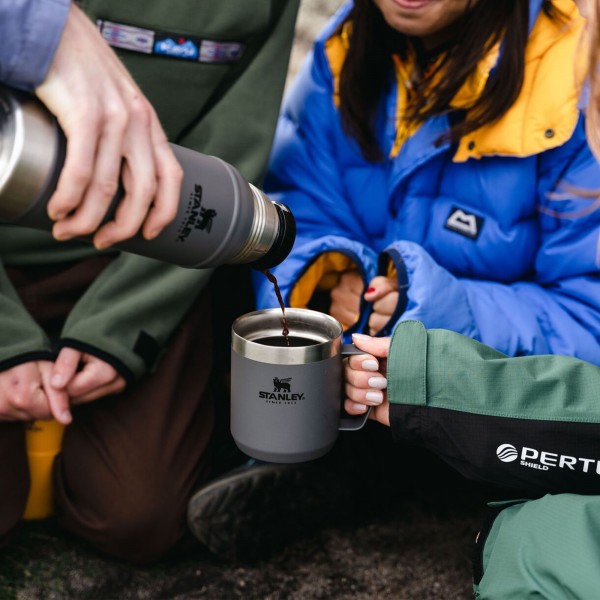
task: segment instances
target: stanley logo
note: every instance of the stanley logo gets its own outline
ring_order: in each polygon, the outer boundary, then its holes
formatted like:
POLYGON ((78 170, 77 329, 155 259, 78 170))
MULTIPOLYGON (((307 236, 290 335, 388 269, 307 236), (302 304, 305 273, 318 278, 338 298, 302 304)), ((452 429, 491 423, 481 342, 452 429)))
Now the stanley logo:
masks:
POLYGON ((202 206, 203 187, 199 184, 195 184, 194 191, 190 194, 190 198, 185 216, 181 226, 178 231, 176 242, 184 242, 194 229, 206 231, 206 233, 210 233, 212 228, 213 221, 217 214, 215 210, 202 206))
POLYGON ((282 404, 294 404, 297 402, 305 399, 305 393, 292 393, 290 382, 292 378, 286 378, 280 379, 276 377, 273 380, 273 391, 259 391, 259 398, 265 399, 267 403, 282 404))

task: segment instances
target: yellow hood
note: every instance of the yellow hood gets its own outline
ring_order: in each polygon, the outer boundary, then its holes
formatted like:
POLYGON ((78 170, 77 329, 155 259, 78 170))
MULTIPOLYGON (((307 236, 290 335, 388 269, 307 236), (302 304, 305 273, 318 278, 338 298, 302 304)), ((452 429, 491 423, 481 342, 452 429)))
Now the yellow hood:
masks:
MULTIPOLYGON (((526 46, 524 82, 519 95, 514 103, 501 118, 467 135, 460 142, 453 161, 463 162, 471 158, 493 155, 523 157, 530 156, 561 145, 570 139, 579 118, 578 103, 586 71, 586 54, 582 35, 585 23, 572 0, 553 0, 560 14, 554 21, 540 11, 526 46)), ((451 105, 457 107, 470 107, 483 89, 497 59, 498 49, 494 48, 480 63, 477 70, 456 95, 451 105)), ((326 41, 325 50, 334 79, 334 100, 338 103, 339 79, 348 47, 348 27, 326 41)), ((396 140, 391 155, 395 156, 408 136, 412 135, 416 128, 406 124, 402 117, 406 103, 406 71, 400 61, 395 61, 398 83, 397 126, 396 140)))

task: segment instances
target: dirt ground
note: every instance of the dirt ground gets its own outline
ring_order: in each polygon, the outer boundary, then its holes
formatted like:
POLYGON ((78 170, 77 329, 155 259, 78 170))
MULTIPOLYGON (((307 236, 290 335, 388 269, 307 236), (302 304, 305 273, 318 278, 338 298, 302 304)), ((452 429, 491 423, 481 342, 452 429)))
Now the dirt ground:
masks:
POLYGON ((453 485, 444 475, 444 483, 437 487, 430 482, 424 490, 414 488, 396 496, 393 503, 381 511, 381 503, 356 509, 353 516, 298 540, 267 560, 248 564, 228 564, 199 548, 182 558, 165 561, 150 567, 137 567, 100 556, 80 542, 58 531, 51 521, 25 523, 8 552, 4 552, 0 566, 0 598, 8 600, 304 600, 467 600, 471 598, 471 552, 474 538, 482 521, 483 507, 490 494, 456 479, 453 485))
MULTIPOLYGON (((10 547, 0 557, 0 600, 196 600, 255 600, 459 600, 471 598, 471 551, 474 538, 482 521, 485 502, 495 497, 492 492, 467 483, 438 465, 431 471, 428 461, 419 477, 410 476, 410 485, 403 486, 401 481, 391 489, 373 490, 368 500, 354 508, 351 514, 291 544, 270 559, 251 564, 228 564, 200 548, 182 558, 165 561, 151 567, 136 567, 101 556, 57 529, 51 521, 24 523, 10 547)), ((341 4, 341 0, 303 0, 290 69, 290 79, 297 70, 312 40, 327 18, 341 4)), ((389 478, 399 476, 390 470, 389 478)))

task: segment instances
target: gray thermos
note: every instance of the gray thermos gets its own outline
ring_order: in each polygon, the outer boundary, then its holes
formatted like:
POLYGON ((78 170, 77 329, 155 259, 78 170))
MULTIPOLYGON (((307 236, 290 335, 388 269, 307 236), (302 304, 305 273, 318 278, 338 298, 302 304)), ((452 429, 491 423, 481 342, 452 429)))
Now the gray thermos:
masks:
MULTIPOLYGON (((154 240, 145 240, 140 234, 115 246, 120 249, 185 267, 198 268, 245 263, 260 269, 267 269, 281 263, 290 251, 295 239, 295 222, 289 208, 273 201, 242 177, 236 169, 221 159, 171 144, 173 150, 184 171, 179 210, 175 219, 154 240)), ((0 86, 0 222, 50 231, 53 224, 46 212, 46 205, 56 186, 64 160, 66 145, 64 135, 56 121, 34 96, 0 86)), ((110 219, 122 194, 118 193, 105 220, 110 219)))

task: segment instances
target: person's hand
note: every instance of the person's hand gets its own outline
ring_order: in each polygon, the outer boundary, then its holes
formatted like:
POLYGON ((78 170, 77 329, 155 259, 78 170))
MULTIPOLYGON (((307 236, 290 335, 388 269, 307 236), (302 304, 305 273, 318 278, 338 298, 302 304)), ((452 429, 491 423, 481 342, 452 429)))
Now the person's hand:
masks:
POLYGON ((359 272, 356 269, 343 272, 338 283, 330 292, 331 303, 329 313, 335 318, 346 328, 350 326, 356 322, 358 318, 363 287, 363 282, 359 272))
POLYGON ((372 279, 367 290, 364 295, 365 300, 369 302, 373 302, 373 309, 369 319, 369 331, 370 335, 374 335, 382 329, 388 322, 397 306, 399 297, 398 288, 398 283, 396 279, 383 276, 378 276, 372 279))
POLYGON ((346 398, 344 406, 347 413, 353 415, 365 414, 368 406, 373 407, 369 417, 389 427, 389 404, 387 394, 387 357, 389 352, 390 338, 374 338, 360 334, 353 334, 352 339, 355 346, 359 349, 365 351, 365 355, 354 355, 346 359, 345 372, 345 388, 346 398))
POLYGON ((51 378, 51 384, 55 390, 66 392, 70 398, 72 404, 80 404, 90 402, 105 396, 120 392, 126 387, 126 381, 112 366, 97 357, 72 348, 62 348, 53 366, 51 378))
POLYGON ((49 361, 30 361, 0 372, 0 420, 19 421, 27 421, 37 419, 49 419, 53 417, 58 421, 66 425, 70 423, 72 419, 69 407, 69 399, 67 394, 63 391, 53 389, 50 385, 50 378, 53 364, 49 361))
POLYGON ((86 15, 72 2, 64 31, 46 78, 35 90, 36 95, 57 118, 67 138, 66 160, 55 191, 48 204, 48 215, 56 222, 52 230, 56 239, 63 240, 94 233, 94 244, 100 249, 133 236, 142 227, 144 238, 153 239, 176 215, 183 172, 172 151, 154 110, 116 55, 86 15), (125 195, 120 202, 113 220, 98 229, 117 190, 121 168, 125 195))

